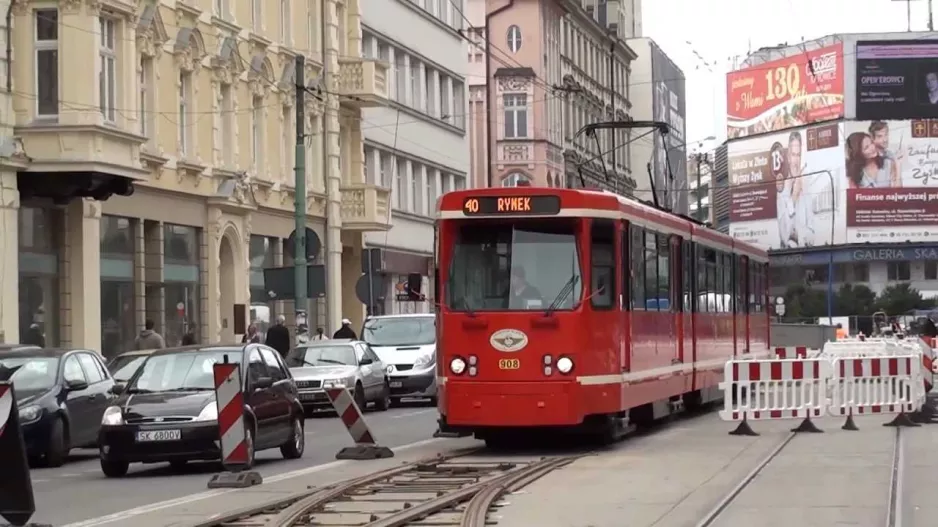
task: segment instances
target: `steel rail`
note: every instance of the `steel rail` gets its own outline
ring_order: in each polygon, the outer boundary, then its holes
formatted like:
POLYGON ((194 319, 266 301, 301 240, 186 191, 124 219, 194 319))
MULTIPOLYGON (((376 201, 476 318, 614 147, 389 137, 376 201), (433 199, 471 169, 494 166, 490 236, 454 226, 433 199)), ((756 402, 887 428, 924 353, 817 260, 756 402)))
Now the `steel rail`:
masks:
POLYGON ((889 495, 887 503, 887 511, 885 523, 886 527, 902 527, 903 523, 903 506, 902 499, 903 495, 904 465, 904 445, 902 431, 902 426, 897 426, 895 436, 895 443, 891 468, 889 495))

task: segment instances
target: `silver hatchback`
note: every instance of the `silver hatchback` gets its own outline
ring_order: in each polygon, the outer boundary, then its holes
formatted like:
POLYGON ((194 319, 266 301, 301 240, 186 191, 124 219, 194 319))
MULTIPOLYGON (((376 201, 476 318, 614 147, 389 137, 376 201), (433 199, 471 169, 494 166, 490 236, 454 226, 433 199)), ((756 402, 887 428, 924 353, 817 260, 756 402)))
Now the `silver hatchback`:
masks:
POLYGON ((390 405, 390 389, 386 373, 386 366, 366 342, 348 339, 334 339, 332 340, 311 341, 295 348, 288 355, 286 361, 295 380, 301 404, 308 410, 333 408, 324 389, 332 387, 345 387, 350 390, 358 406, 364 411, 368 403, 373 402, 377 410, 386 411, 390 405))

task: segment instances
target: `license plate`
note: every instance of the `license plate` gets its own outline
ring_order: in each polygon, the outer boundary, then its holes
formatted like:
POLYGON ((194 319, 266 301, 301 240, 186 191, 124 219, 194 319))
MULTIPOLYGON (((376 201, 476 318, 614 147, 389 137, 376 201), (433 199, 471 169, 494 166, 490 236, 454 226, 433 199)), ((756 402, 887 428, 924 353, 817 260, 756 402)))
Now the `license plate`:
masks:
POLYGON ((388 385, 392 388, 401 388, 403 385, 402 381, 391 381, 388 385))
POLYGON ((505 370, 516 370, 520 368, 520 359, 499 359, 498 364, 499 368, 505 370))
POLYGON ((171 441, 176 441, 181 439, 181 430, 157 430, 155 431, 143 431, 137 432, 136 439, 137 442, 148 442, 171 441))
POLYGON ((317 399, 318 394, 314 393, 300 393, 298 398, 302 401, 312 401, 317 399))

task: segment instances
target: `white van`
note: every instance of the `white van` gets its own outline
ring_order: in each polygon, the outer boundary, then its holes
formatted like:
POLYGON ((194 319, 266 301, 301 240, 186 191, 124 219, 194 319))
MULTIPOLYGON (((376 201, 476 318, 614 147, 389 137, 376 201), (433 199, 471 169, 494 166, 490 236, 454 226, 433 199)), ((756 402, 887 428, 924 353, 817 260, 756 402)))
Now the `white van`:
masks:
POLYGON ((437 395, 436 372, 436 343, 435 314, 403 314, 367 317, 359 337, 370 346, 386 365, 387 376, 389 381, 392 405, 398 405, 403 398, 429 398, 434 405, 437 395))

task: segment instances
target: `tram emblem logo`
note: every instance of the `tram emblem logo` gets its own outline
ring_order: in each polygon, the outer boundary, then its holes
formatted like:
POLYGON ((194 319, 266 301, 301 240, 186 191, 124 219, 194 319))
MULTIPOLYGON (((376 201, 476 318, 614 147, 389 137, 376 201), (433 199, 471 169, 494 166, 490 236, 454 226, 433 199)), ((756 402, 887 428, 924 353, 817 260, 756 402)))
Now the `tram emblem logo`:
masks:
POLYGON ((491 334, 490 341, 492 347, 501 352, 515 352, 520 350, 527 346, 528 342, 528 337, 524 332, 514 329, 503 329, 491 334))

